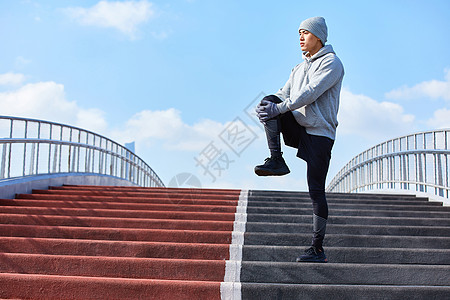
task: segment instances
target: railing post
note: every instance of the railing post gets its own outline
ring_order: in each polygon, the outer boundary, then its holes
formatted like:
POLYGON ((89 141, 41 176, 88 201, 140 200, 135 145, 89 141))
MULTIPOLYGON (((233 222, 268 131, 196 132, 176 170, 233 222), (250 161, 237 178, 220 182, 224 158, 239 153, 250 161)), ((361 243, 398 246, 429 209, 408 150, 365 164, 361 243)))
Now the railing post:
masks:
POLYGON ((5 143, 3 144, 2 155, 1 166, 0 173, 1 171, 0 177, 1 179, 6 178, 7 178, 6 173, 5 175, 6 169, 6 160, 7 148, 7 144, 5 143))
POLYGON ((30 162, 29 175, 33 175, 34 173, 35 156, 35 152, 36 144, 34 143, 32 143, 31 153, 30 162))
MULTIPOLYGON (((22 172, 22 176, 25 176, 26 174, 26 157, 27 143, 24 144, 23 155, 22 172)), ((25 140, 27 138, 28 122, 29 121, 25 121, 25 125, 24 136, 25 140)))
MULTIPOLYGON (((40 145, 41 144, 37 143, 36 156, 36 174, 40 173, 39 172, 39 155, 40 145)), ((37 122, 38 124, 38 131, 37 138, 40 139, 41 129, 41 122, 37 122)))

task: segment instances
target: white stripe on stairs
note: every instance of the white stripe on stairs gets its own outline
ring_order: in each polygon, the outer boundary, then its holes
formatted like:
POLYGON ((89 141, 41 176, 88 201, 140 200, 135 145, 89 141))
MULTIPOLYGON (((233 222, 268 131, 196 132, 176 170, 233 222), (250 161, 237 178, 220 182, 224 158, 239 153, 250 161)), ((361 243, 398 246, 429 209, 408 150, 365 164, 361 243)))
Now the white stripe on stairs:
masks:
POLYGON ((221 294, 221 299, 226 300, 241 300, 241 287, 240 278, 242 255, 244 240, 244 236, 247 219, 248 190, 241 190, 237 207, 236 209, 235 218, 232 235, 232 241, 230 247, 230 258, 226 262, 224 281, 221 284, 220 290, 221 294))

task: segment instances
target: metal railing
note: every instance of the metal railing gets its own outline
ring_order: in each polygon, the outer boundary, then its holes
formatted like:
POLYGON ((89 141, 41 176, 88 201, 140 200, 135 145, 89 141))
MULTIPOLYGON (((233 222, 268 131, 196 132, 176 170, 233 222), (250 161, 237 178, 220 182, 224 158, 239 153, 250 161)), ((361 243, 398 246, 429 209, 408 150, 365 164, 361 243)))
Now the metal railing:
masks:
POLYGON ((352 159, 345 167, 340 170, 327 187, 327 192, 359 192, 379 190, 405 190, 443 197, 449 199, 450 195, 449 180, 450 166, 449 162, 450 156, 450 129, 417 133, 389 140, 373 147, 361 153, 352 159))
POLYGON ((127 180, 137 185, 148 187, 153 186, 165 186, 157 174, 140 158, 131 151, 117 143, 107 138, 87 130, 63 124, 33 119, 4 116, 0 116, 0 181, 13 178, 48 174, 71 173, 85 173, 101 175, 107 175, 127 180))

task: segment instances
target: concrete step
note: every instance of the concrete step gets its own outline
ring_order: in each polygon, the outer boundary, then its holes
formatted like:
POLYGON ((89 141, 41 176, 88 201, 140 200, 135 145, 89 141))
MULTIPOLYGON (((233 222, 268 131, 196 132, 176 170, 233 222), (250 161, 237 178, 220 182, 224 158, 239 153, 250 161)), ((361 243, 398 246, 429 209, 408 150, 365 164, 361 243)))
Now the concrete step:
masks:
MULTIPOLYGON (((334 208, 329 204, 329 209, 332 216, 364 216, 387 217, 414 217, 437 218, 450 218, 450 211, 433 211, 411 210, 404 210, 400 209, 396 210, 374 209, 340 209, 334 208)), ((312 215, 312 207, 306 208, 290 208, 268 207, 261 208, 251 207, 247 207, 247 214, 264 214, 283 215, 287 214, 290 215, 297 214, 301 215, 308 214, 312 215)))
MULTIPOLYGON (((358 247, 381 248, 412 248, 437 249, 450 248, 450 237, 416 236, 403 236, 381 235, 368 235, 330 234, 326 234, 326 242, 325 247, 358 247)), ((312 234, 300 233, 296 234, 282 233, 267 233, 245 232, 245 245, 289 246, 299 246, 304 247, 311 244, 312 234)))
POLYGON ((240 283, 241 289, 242 299, 278 299, 301 300, 313 300, 322 299, 345 300, 378 299, 400 300, 447 299, 450 292, 450 287, 446 286, 423 286, 381 285, 345 285, 341 284, 337 285, 327 284, 294 284, 240 283))
MULTIPOLYGON (((396 202, 400 204, 403 203, 427 204, 436 205, 442 205, 442 202, 431 202, 427 197, 418 197, 414 195, 405 195, 373 194, 344 194, 326 193, 327 200, 328 202, 371 203, 385 203, 396 202)), ((260 202, 311 202, 309 193, 299 192, 294 192, 290 194, 291 195, 281 192, 259 191, 249 191, 249 200, 260 202)))
MULTIPOLYGON (((392 225, 415 226, 450 226, 450 219, 444 218, 435 218, 413 217, 385 217, 363 216, 339 216, 331 215, 328 219, 328 224, 372 225, 392 225)), ((284 215, 276 214, 278 215, 266 214, 252 214, 247 216, 247 222, 266 222, 269 220, 273 220, 277 223, 307 223, 312 224, 312 214, 300 215, 284 215)))
MULTIPOLYGON (((410 200, 414 199, 418 201, 428 201, 428 199, 424 197, 418 197, 414 195, 404 194, 391 194, 369 193, 326 193, 327 199, 350 199, 356 201, 362 199, 398 200, 406 199, 410 200)), ((300 197, 309 198, 309 192, 285 191, 254 190, 250 190, 248 194, 249 198, 274 199, 295 199, 300 197)))
POLYGON ((425 265, 373 264, 331 263, 323 264, 311 263, 267 262, 243 261, 241 271, 241 282, 271 283, 308 284, 379 285, 411 285, 415 286, 419 285, 448 286, 449 283, 450 265, 425 265))
MULTIPOLYGON (((377 235, 428 236, 450 237, 450 226, 446 227, 412 226, 386 225, 382 226, 376 225, 345 224, 343 225, 331 223, 327 225, 327 233, 330 234, 377 235)), ((284 233, 310 233, 312 230, 312 223, 291 223, 251 222, 246 222, 246 231, 253 232, 284 233)))
MULTIPOLYGON (((385 248, 351 247, 326 247, 325 252, 329 262, 332 263, 372 264, 411 264, 434 265, 450 265, 450 249, 430 249, 408 248, 385 248)), ((285 262, 295 262, 295 259, 304 252, 305 248, 298 246, 273 246, 245 245, 243 248, 243 261, 250 261, 285 262)))
MULTIPOLYGON (((414 205, 378 205, 374 204, 370 205, 352 204, 340 204, 328 203, 328 209, 332 211, 363 211, 373 211, 416 212, 424 213, 425 212, 435 212, 439 214, 450 215, 450 207, 446 206, 436 206, 414 205)), ((246 209, 250 213, 264 213, 272 211, 272 214, 297 214, 306 210, 311 209, 312 204, 311 203, 286 207, 272 206, 263 206, 265 207, 252 206, 250 202, 246 209)))
MULTIPOLYGON (((404 205, 427 206, 437 206, 441 207, 443 206, 442 202, 432 202, 424 200, 408 199, 401 200, 397 199, 389 199, 385 200, 379 199, 360 199, 356 201, 352 199, 327 198, 327 202, 330 204, 348 204, 352 205, 356 204, 361 205, 404 205)), ((304 204, 311 205, 311 199, 308 197, 301 198, 280 198, 276 199, 258 198, 252 198, 247 205, 252 206, 282 206, 291 207, 304 204)))

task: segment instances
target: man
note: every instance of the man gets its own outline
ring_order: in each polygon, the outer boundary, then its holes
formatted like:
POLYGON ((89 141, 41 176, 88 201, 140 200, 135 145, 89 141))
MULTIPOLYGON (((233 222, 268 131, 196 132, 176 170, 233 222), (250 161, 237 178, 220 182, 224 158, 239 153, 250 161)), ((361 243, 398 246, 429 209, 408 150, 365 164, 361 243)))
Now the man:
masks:
POLYGON ((307 162, 307 177, 309 193, 313 206, 313 236, 311 248, 306 249, 305 253, 297 258, 297 262, 327 262, 323 247, 323 243, 328 215, 328 207, 325 192, 325 183, 331 157, 331 151, 335 140, 340 91, 344 73, 343 65, 333 50, 332 45, 326 45, 328 32, 324 17, 314 17, 303 21, 299 26, 300 46, 305 60, 293 69, 287 82, 276 94, 264 97, 256 109, 259 119, 264 125, 269 148, 271 156, 265 160, 264 164, 255 167, 255 173, 260 176, 281 176, 290 172, 282 156, 280 137, 282 132, 285 145, 299 149, 296 156, 307 162))

